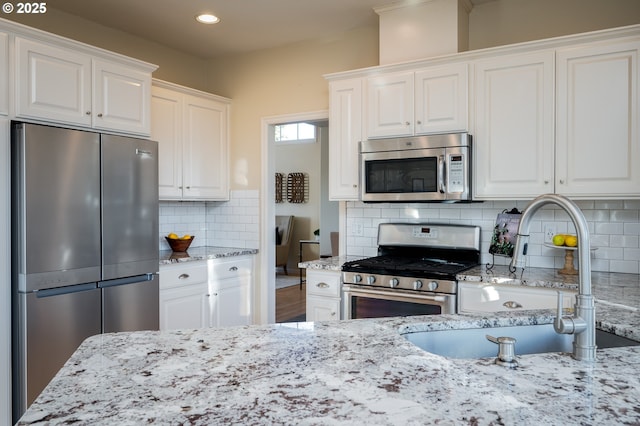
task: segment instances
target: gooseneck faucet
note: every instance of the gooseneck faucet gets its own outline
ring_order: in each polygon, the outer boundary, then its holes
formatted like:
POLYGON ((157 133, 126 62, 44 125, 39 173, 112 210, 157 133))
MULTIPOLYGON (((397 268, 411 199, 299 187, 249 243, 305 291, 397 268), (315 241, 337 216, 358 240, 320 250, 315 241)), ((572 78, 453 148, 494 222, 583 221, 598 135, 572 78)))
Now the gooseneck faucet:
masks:
POLYGON ((542 206, 549 204, 555 204, 567 212, 576 229, 578 241, 579 277, 579 288, 573 317, 563 317, 563 302, 562 293, 558 292, 558 311, 554 326, 556 332, 562 334, 574 334, 573 357, 578 360, 591 362, 595 361, 596 348, 595 341, 595 313, 594 300, 591 290, 590 241, 586 219, 576 204, 566 197, 555 194, 544 194, 531 201, 522 214, 517 234, 513 257, 510 265, 512 270, 518 267, 524 268, 529 236, 529 231, 531 219, 542 206))

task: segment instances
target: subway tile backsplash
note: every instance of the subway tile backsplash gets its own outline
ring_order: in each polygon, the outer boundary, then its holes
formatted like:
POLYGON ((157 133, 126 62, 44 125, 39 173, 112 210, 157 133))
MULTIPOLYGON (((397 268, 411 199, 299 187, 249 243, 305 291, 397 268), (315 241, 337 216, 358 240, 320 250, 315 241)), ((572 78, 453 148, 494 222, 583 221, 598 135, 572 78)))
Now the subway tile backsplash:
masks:
MULTIPOLYGON (((498 213, 515 207, 522 211, 528 205, 527 201, 491 201, 482 203, 434 204, 413 203, 409 204, 347 202, 346 226, 347 230, 347 255, 362 256, 372 256, 376 254, 378 224, 384 222, 434 222, 477 225, 481 227, 482 263, 488 263, 494 261, 489 253, 489 243, 498 213)), ((259 248, 260 234, 260 196, 258 190, 237 190, 231 192, 231 200, 224 202, 198 202, 164 201, 160 203, 160 228, 159 245, 161 250, 170 249, 163 237, 172 231, 182 235, 188 233, 196 236, 192 246, 214 246, 248 248, 259 248)), ((592 269, 596 271, 632 273, 640 273, 640 200, 625 201, 576 201, 588 222, 592 248, 597 248, 592 254, 592 269)), ((565 211, 553 206, 546 206, 538 211, 531 224, 529 250, 526 259, 529 267, 563 268, 565 251, 544 246, 544 227, 549 224, 554 225, 557 233, 575 233, 573 226, 565 211)), ((509 258, 495 257, 495 263, 501 265, 509 264, 509 258)))
POLYGON ((231 192, 229 201, 221 202, 181 201, 161 201, 159 211, 159 250, 166 250, 170 249, 164 237, 173 231, 179 235, 190 234, 196 236, 191 247, 210 246, 245 248, 259 248, 259 190, 237 190, 231 192))
MULTIPOLYGON (((464 204, 396 204, 392 203, 370 204, 355 202, 347 202, 347 255, 362 256, 372 256, 376 254, 377 244, 376 240, 378 224, 384 222, 433 222, 476 225, 481 227, 482 263, 508 264, 510 259, 499 257, 492 258, 488 251, 491 237, 497 214, 515 207, 522 211, 528 203, 527 201, 510 202, 506 201, 487 202, 464 204)), ((640 201, 576 201, 588 222, 591 239, 591 248, 598 248, 592 252, 592 269, 596 271, 631 273, 640 273, 640 201)), ((550 224, 555 227, 557 233, 575 233, 571 220, 563 210, 554 206, 546 206, 538 211, 531 224, 529 249, 526 258, 529 267, 563 268, 566 250, 544 247, 544 227, 550 224)))

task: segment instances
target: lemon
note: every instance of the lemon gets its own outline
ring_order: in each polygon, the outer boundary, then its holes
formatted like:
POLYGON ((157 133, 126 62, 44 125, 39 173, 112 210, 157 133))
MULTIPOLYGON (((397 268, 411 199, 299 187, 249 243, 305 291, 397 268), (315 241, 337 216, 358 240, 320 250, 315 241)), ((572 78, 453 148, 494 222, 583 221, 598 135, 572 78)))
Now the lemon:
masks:
POLYGON ((183 240, 187 240, 192 238, 191 237, 189 234, 185 234, 182 238, 183 240))
POLYGON ((554 245, 559 246, 563 246, 565 243, 565 236, 561 234, 556 234, 558 235, 554 235, 552 241, 554 245))
POLYGON ((174 233, 170 233, 167 237, 167 238, 172 239, 179 239, 179 236, 178 235, 174 233))
POLYGON ((565 242, 566 246, 572 247, 576 247, 578 243, 577 237, 572 235, 570 235, 565 238, 565 242))

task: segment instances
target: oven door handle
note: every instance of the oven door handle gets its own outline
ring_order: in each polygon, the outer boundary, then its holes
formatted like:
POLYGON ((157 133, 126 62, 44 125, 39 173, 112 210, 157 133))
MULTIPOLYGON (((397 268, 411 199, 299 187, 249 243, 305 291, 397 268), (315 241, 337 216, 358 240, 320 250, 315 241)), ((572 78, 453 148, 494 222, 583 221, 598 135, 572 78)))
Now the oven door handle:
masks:
POLYGON ((404 293, 384 291, 380 291, 368 289, 355 288, 343 285, 343 292, 346 292, 358 294, 365 294, 387 296, 398 297, 402 297, 417 298, 425 300, 429 300, 437 302, 445 302, 448 298, 454 295, 439 295, 413 294, 408 295, 404 293))
POLYGON ((446 180, 445 171, 445 156, 443 155, 439 155, 438 158, 438 184, 440 193, 445 193, 446 191, 445 178, 446 180))

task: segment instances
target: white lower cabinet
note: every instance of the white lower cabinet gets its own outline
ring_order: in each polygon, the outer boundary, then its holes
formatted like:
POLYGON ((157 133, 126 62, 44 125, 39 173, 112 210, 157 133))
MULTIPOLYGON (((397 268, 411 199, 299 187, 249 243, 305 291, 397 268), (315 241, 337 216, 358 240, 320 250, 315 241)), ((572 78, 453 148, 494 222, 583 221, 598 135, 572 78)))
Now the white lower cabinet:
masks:
POLYGON ((341 275, 340 271, 331 271, 307 269, 306 280, 306 321, 320 321, 341 320, 341 275))
POLYGON ((252 302, 253 258, 249 256, 240 256, 228 258, 209 260, 208 273, 210 296, 210 326, 219 327, 252 324, 252 302))
MULTIPOLYGON (((517 311, 536 309, 557 309, 558 289, 509 285, 496 285, 484 283, 476 283, 458 282, 458 313, 488 312, 517 311)), ((563 302, 564 308, 572 308, 575 302, 576 291, 563 290, 564 295, 563 302)))
POLYGON ((209 326, 209 295, 207 275, 207 261, 201 261, 184 264, 161 266, 160 271, 160 330, 165 330, 185 328, 200 328, 209 326))
POLYGON ((240 256, 228 258, 197 261, 174 265, 162 265, 160 269, 160 330, 211 327, 220 327, 252 324, 252 298, 253 260, 252 256, 240 256))

